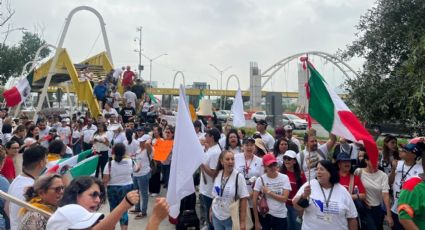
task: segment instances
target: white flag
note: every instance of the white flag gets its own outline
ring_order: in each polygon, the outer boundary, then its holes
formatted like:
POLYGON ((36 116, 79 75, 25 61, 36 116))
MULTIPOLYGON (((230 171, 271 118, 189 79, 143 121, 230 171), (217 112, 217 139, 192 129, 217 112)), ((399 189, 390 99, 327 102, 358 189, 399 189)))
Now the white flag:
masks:
POLYGON ((244 115, 243 104, 242 96, 240 88, 238 88, 234 101, 234 102, 232 105, 231 110, 234 116, 233 117, 233 126, 236 127, 243 127, 247 124, 246 123, 244 115))
POLYGON ((195 192, 195 189, 193 179, 193 174, 203 161, 204 156, 204 152, 197 136, 190 116, 189 111, 184 99, 185 95, 183 86, 181 86, 180 91, 177 117, 176 122, 174 145, 173 147, 170 173, 167 194, 167 201, 170 207, 169 215, 175 219, 179 215, 181 199, 195 192))

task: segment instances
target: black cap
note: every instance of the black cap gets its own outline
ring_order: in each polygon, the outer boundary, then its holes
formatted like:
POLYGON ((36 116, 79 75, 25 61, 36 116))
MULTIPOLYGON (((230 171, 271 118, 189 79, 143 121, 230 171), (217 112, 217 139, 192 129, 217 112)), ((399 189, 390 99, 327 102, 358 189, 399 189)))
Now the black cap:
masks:
POLYGON ((265 120, 259 120, 258 119, 257 124, 264 125, 268 125, 267 121, 265 120))
POLYGON ((337 159, 336 160, 337 162, 342 161, 351 161, 350 155, 347 153, 343 151, 341 152, 337 155, 337 159))

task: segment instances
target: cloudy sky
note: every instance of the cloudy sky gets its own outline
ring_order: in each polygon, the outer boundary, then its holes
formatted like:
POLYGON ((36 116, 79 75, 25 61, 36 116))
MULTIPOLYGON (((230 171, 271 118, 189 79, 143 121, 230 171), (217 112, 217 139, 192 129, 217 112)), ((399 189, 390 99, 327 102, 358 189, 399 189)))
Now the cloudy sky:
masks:
MULTIPOLYGON (((13 27, 24 27, 31 31, 42 31, 44 39, 51 44, 56 45, 67 15, 75 7, 85 5, 93 7, 101 13, 105 21, 114 64, 118 66, 129 65, 136 67, 138 63, 138 54, 133 50, 139 48, 134 39, 139 36, 136 27, 143 26, 142 46, 144 54, 152 58, 165 53, 169 54, 154 61, 152 71, 153 80, 159 81, 159 87, 171 87, 174 74, 178 70, 184 71, 187 85, 194 81, 206 81, 216 88, 216 80, 220 75, 208 64, 213 64, 219 68, 232 67, 224 75, 223 87, 229 74, 236 74, 241 79, 241 89, 249 88, 249 61, 256 61, 261 69, 265 70, 281 59, 299 52, 316 50, 333 53, 339 48, 343 48, 355 39, 355 29, 360 17, 374 4, 374 0, 178 0, 158 0, 154 1, 140 0, 69 0, 65 1, 51 0, 20 0, 11 2, 16 12, 11 21, 13 27)), ((92 13, 82 11, 74 16, 64 44, 74 62, 78 62, 105 49, 97 19, 92 13)), ((267 90, 279 91, 283 90, 296 91, 297 83, 295 72, 297 63, 293 62, 285 67, 285 71, 278 72, 271 83, 266 86, 267 90)), ((313 61, 334 86, 342 81, 343 76, 336 68, 316 57, 313 61)), ((8 44, 17 43, 22 33, 14 31, 8 40, 8 44)), ((149 61, 141 58, 146 70, 142 74, 143 79, 149 79, 149 61)), ((361 67, 361 60, 352 60, 349 64, 357 70, 361 67)), ((228 88, 237 88, 236 82, 231 81, 228 88)))

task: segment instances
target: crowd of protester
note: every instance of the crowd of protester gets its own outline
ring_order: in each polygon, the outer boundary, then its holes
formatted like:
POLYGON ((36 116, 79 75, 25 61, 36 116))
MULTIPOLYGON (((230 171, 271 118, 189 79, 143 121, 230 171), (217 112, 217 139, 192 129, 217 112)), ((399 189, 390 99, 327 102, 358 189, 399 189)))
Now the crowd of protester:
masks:
MULTIPOLYGON (((185 229, 192 224, 197 229, 247 229, 247 225, 253 229, 382 229, 386 225, 393 229, 403 229, 404 222, 412 220, 403 208, 398 209, 398 202, 403 186, 408 180, 423 173, 421 162, 423 146, 415 142, 399 147, 396 137, 390 136, 385 137, 377 168, 373 167, 369 154, 362 145, 340 138, 330 133, 328 141, 319 141, 314 129, 308 130, 303 137, 296 138, 290 125, 282 127, 269 127, 267 120, 257 120, 255 134, 247 134, 245 129, 236 129, 227 123, 221 124, 213 117, 193 121, 193 125, 200 143, 205 150, 205 159, 193 176, 197 191, 181 200, 180 217, 168 220, 179 229, 185 229), (234 222, 232 206, 235 200, 239 202, 238 223, 234 222)), ((106 80, 95 85, 95 94, 102 108, 102 114, 96 118, 79 112, 66 119, 58 115, 44 115, 34 122, 24 115, 17 119, 11 119, 6 108, 0 111, 1 140, 0 153, 0 189, 21 200, 50 214, 50 218, 42 213, 0 199, 1 229, 112 229, 119 222, 121 229, 125 230, 134 221, 150 217, 147 229, 156 229, 161 221, 168 215, 168 206, 163 198, 158 198, 152 210, 148 209, 149 196, 155 197, 167 190, 172 156, 172 151, 164 161, 155 161, 155 147, 160 141, 174 141, 175 127, 159 116, 161 109, 139 87, 141 82, 136 80, 130 68, 111 71, 106 80), (91 155, 98 154, 99 160, 94 175, 71 178, 65 172, 47 173, 46 170, 56 165, 60 160, 77 155, 86 150, 92 150, 91 155), (110 215, 99 214, 99 209, 107 200, 110 210, 110 215), (116 82, 122 78, 125 91, 122 97, 117 91, 116 82)), ((85 69, 80 80, 91 80, 85 69)))

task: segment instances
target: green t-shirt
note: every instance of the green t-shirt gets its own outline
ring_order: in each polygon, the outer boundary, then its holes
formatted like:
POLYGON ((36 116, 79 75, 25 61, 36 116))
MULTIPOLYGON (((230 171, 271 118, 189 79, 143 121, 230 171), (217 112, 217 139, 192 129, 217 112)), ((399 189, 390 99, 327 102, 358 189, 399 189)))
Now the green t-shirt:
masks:
POLYGON ((412 220, 416 224, 419 229, 425 229, 425 182, 419 177, 413 177, 406 181, 404 184, 398 200, 398 207, 399 219, 403 219, 412 220))

